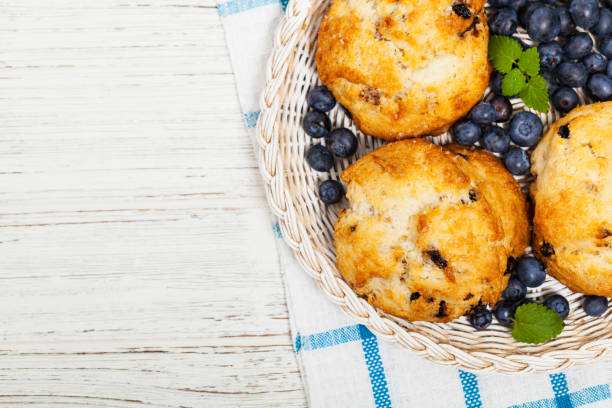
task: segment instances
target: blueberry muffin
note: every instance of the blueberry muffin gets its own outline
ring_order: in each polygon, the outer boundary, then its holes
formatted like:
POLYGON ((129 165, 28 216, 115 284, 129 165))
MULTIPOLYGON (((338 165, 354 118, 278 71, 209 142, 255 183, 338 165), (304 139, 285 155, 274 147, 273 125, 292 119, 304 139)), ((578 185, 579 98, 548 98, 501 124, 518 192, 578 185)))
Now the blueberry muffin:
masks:
POLYGON ((320 27, 316 60, 319 76, 336 97, 353 115, 354 120, 363 132, 388 140, 394 140, 430 134, 440 134, 447 130, 451 124, 464 115, 481 99, 488 84, 490 67, 487 59, 488 31, 483 0, 334 0, 320 27))
POLYGON ((457 146, 440 147, 420 139, 411 139, 388 144, 363 157, 344 171, 340 177, 346 184, 350 208, 341 211, 335 226, 335 243, 337 255, 337 267, 349 285, 372 304, 386 312, 411 320, 446 322, 463 315, 477 305, 496 303, 508 281, 507 264, 523 253, 529 238, 525 201, 519 186, 498 159, 488 153, 457 146))
POLYGON ((577 108, 553 124, 538 145, 531 157, 532 172, 537 178, 530 188, 535 207, 532 245, 535 253, 547 266, 549 273, 575 292, 612 297, 612 102, 603 102, 577 108))

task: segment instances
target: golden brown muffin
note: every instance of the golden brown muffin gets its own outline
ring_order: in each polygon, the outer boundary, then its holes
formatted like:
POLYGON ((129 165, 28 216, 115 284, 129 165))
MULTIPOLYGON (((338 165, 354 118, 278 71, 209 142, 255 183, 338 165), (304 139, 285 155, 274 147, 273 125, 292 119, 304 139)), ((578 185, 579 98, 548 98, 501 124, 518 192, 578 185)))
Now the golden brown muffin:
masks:
POLYGON ((456 144, 444 146, 465 159, 463 160, 455 160, 456 164, 473 179, 477 182, 484 197, 501 221, 505 233, 504 245, 509 251, 509 256, 516 259, 523 255, 526 248, 529 244, 529 226, 526 201, 520 186, 513 177, 505 168, 500 159, 485 151, 456 144))
POLYGON ((487 153, 455 146, 444 148, 419 139, 411 139, 386 145, 365 156, 345 170, 341 176, 346 185, 350 208, 342 211, 335 225, 335 242, 337 254, 337 267, 347 282, 358 294, 366 296, 371 304, 387 312, 407 319, 445 322, 463 315, 476 305, 496 303, 509 278, 505 273, 509 257, 521 255, 527 243, 528 234, 524 198, 517 184, 496 158, 487 153))
POLYGON ((533 243, 534 253, 547 265, 549 273, 574 291, 611 297, 612 291, 612 102, 604 102, 577 108, 551 125, 531 156, 532 172, 537 178, 530 188, 535 207, 533 243))
POLYGON ((487 57, 488 31, 483 0, 334 0, 320 27, 316 59, 319 76, 343 106, 352 112, 354 120, 363 132, 388 140, 394 140, 444 132, 459 118, 465 115, 482 97, 489 81, 489 65, 487 57))

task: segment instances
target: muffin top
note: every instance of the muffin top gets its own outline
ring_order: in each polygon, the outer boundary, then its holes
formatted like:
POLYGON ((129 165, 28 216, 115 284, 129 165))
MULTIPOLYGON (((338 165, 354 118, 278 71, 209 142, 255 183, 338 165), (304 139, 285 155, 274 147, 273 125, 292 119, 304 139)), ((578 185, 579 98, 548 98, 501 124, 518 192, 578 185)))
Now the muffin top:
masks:
POLYGON ((612 133, 612 102, 603 102, 576 108, 551 126, 532 154, 532 172, 537 178, 531 186, 531 194, 535 205, 533 246, 535 254, 546 263, 550 273, 573 291, 612 297, 612 133))
POLYGON ((495 157, 487 153, 454 146, 444 148, 419 139, 412 139, 386 145, 365 156, 345 170, 341 176, 347 185, 347 195, 351 207, 342 211, 335 225, 335 240, 338 270, 357 293, 366 297, 370 303, 386 312, 411 320, 448 321, 465 314, 478 304, 495 304, 509 279, 506 270, 509 257, 522 254, 527 243, 528 233, 524 198, 518 185, 495 157))
POLYGON ((487 57, 488 33, 483 0, 474 0, 453 4, 453 0, 335 0, 320 26, 316 59, 319 76, 337 98, 353 115, 354 120, 364 133, 391 140, 445 132, 454 121, 463 116, 481 99, 488 84, 489 66, 487 57))

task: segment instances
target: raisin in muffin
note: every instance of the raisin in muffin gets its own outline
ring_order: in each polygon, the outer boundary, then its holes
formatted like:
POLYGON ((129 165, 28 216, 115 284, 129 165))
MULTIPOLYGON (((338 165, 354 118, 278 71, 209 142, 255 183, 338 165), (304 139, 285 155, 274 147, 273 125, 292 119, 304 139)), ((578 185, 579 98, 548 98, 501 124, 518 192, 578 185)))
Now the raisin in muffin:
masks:
POLYGON ((335 243, 337 254, 337 267, 347 282, 357 293, 366 297, 371 304, 389 313, 411 320, 446 322, 463 315, 477 305, 496 303, 510 276, 506 272, 508 262, 524 253, 529 237, 525 200, 519 186, 498 159, 488 153, 457 146, 441 147, 420 139, 411 139, 386 145, 363 157, 344 171, 341 176, 346 185, 350 208, 342 210, 335 225, 335 243))
POLYGON ((547 265, 549 273, 574 291, 611 297, 612 293, 612 102, 603 102, 576 108, 551 126, 532 154, 532 172, 537 178, 530 188, 535 207, 533 239, 532 243, 535 254, 547 265))
POLYGON ((482 98, 489 81, 489 65, 487 57, 488 33, 483 0, 334 0, 320 27, 316 59, 319 76, 336 97, 353 115, 354 120, 363 132, 388 140, 394 140, 430 134, 440 134, 447 130, 454 121, 463 116, 482 98))

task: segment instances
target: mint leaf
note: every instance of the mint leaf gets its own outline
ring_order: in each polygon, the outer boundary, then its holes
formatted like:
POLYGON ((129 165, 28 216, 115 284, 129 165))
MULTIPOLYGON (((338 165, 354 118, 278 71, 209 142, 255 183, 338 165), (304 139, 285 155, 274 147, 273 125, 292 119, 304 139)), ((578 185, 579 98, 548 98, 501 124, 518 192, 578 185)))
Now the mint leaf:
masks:
POLYGON ((534 76, 538 74, 540 69, 540 65, 539 54, 537 47, 531 47, 521 53, 518 61, 518 65, 521 70, 526 73, 530 76, 534 76))
MULTIPOLYGON (((539 75, 537 75, 532 77, 524 88, 520 92, 520 96, 527 106, 540 112, 544 113, 549 110, 549 104, 547 84, 545 79, 539 75)), ((503 88, 503 81, 502 86, 503 88)))
POLYGON ((495 69, 502 73, 506 74, 512 69, 513 65, 520 56, 522 52, 522 48, 518 42, 518 41, 510 37, 497 35, 492 35, 489 41, 488 50, 489 57, 495 69))
POLYGON ((526 79, 525 77, 518 68, 513 68, 510 72, 506 74, 502 80, 501 86, 503 95, 510 97, 516 95, 525 88, 526 84, 526 79))
POLYGON ((534 303, 528 303, 520 306, 516 309, 514 327, 512 333, 514 339, 520 342, 532 344, 539 344, 551 340, 560 334, 564 326, 562 318, 556 313, 550 309, 542 305, 534 303))

